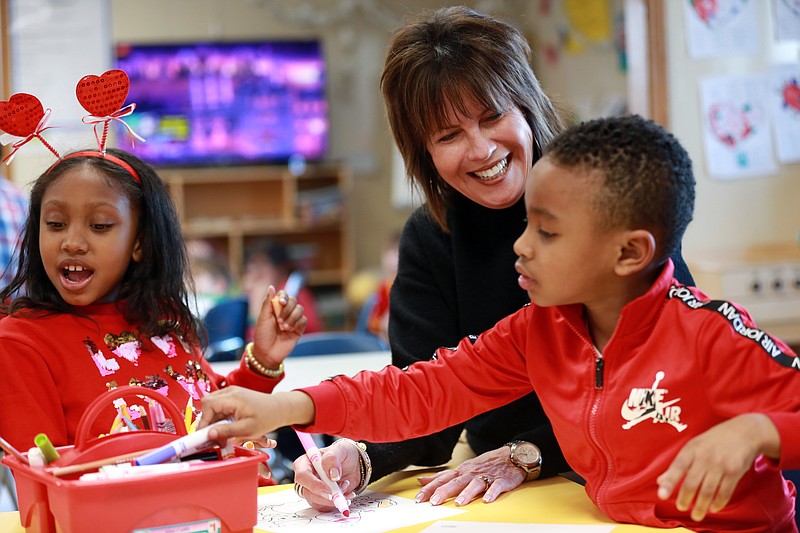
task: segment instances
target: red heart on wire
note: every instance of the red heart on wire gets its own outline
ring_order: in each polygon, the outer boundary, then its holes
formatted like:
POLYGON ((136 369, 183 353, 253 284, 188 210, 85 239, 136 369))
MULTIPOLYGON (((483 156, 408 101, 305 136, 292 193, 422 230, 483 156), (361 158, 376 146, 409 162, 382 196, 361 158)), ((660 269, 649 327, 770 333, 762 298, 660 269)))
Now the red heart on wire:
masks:
POLYGON ((100 76, 94 75, 85 75, 78 83, 76 87, 77 98, 82 107, 92 115, 102 117, 107 116, 122 108, 129 92, 129 77, 123 70, 115 69, 106 72, 100 76))
POLYGON ((26 137, 36 131, 36 128, 44 115, 44 110, 42 105, 37 97, 26 93, 18 93, 11 96, 8 101, 0 101, 0 130, 15 136, 22 137, 26 137))

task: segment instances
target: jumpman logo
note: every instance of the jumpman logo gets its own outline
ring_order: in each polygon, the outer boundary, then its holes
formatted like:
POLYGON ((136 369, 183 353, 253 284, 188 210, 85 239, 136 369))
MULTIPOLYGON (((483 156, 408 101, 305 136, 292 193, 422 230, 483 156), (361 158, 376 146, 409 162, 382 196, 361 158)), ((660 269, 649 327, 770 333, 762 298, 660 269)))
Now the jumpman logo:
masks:
POLYGON ((658 388, 659 383, 664 379, 665 375, 664 371, 658 371, 654 382, 651 388, 633 388, 628 398, 623 404, 621 410, 621 415, 627 422, 621 426, 624 430, 628 430, 646 420, 650 420, 654 423, 666 423, 672 426, 680 432, 686 429, 687 425, 680 422, 681 407, 675 404, 680 401, 680 398, 664 401, 668 389, 658 388))

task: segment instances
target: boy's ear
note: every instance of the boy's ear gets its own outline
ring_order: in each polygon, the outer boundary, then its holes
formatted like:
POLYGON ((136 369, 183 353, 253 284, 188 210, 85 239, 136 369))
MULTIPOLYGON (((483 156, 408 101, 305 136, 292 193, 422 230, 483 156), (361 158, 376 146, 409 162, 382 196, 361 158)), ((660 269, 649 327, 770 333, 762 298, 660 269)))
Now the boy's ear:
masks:
POLYGON ((656 253, 656 240, 652 233, 646 230, 641 229, 628 231, 624 233, 619 255, 615 268, 615 272, 621 276, 629 275, 646 269, 652 262, 656 253))

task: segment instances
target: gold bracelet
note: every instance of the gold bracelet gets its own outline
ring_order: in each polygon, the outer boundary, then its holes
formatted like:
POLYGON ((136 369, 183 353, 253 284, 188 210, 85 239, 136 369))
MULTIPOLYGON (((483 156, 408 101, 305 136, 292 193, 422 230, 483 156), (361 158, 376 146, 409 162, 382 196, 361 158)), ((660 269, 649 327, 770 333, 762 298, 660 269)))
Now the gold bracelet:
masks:
POLYGON ((284 373, 284 366, 282 362, 277 369, 268 369, 254 356, 253 351, 254 342, 249 342, 246 346, 244 351, 246 364, 252 370, 266 377, 273 378, 280 378, 284 373))
POLYGON ((365 443, 354 441, 348 438, 338 438, 337 442, 340 440, 346 442, 355 446, 359 454, 360 480, 354 491, 356 495, 360 494, 366 489, 369 484, 372 473, 372 467, 370 458, 367 452, 367 447, 365 443))

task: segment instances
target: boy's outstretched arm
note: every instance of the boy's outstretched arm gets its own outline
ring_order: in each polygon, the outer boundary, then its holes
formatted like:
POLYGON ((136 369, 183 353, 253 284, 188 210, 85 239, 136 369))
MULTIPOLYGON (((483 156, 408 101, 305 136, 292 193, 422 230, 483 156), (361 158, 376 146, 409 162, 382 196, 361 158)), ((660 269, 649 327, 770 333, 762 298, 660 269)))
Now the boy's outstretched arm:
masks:
POLYGON ((204 427, 221 419, 234 418, 233 423, 220 425, 210 430, 209 438, 221 443, 229 438, 239 438, 243 440, 254 440, 281 427, 293 425, 307 425, 315 420, 315 405, 308 395, 300 391, 282 392, 267 394, 235 386, 231 386, 211 393, 203 397, 203 415, 199 427, 204 427))
POLYGON ((681 511, 691 510, 691 519, 701 521, 708 512, 718 512, 727 505, 740 479, 760 454, 776 460, 780 458, 780 436, 773 422, 764 414, 752 413, 740 415, 717 425, 687 442, 665 472, 658 477, 658 497, 666 501, 680 483, 680 487, 676 500, 677 508, 681 511))

